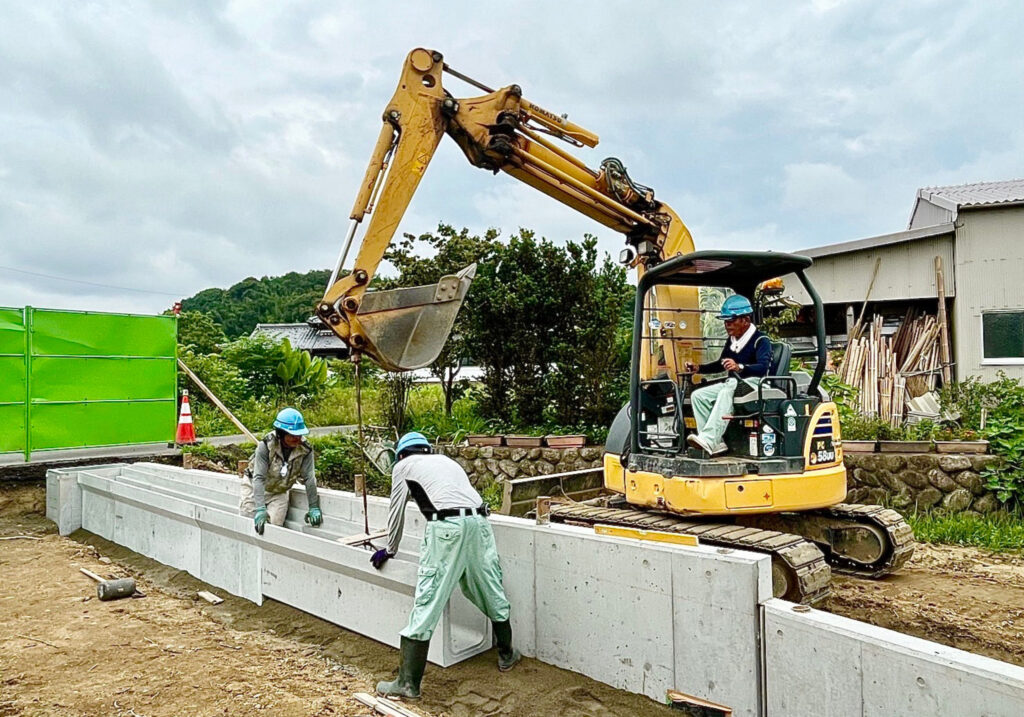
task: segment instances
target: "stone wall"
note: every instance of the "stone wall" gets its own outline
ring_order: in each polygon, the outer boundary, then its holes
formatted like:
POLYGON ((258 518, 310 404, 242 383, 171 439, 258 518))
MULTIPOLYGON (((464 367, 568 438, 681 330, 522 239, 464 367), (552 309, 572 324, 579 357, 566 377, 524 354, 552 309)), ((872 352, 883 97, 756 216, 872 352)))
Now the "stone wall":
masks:
POLYGON ((458 445, 438 446, 438 451, 456 460, 467 472, 474 487, 483 492, 496 482, 515 478, 530 477, 598 467, 602 466, 603 447, 592 447, 562 449, 544 448, 524 448, 458 445))
POLYGON ((985 488, 985 481, 981 474, 985 467, 997 459, 990 455, 930 454, 863 454, 849 453, 844 455, 848 473, 849 492, 846 501, 852 503, 880 503, 890 505, 900 510, 927 510, 942 508, 956 512, 990 513, 1001 506, 994 494, 985 488))

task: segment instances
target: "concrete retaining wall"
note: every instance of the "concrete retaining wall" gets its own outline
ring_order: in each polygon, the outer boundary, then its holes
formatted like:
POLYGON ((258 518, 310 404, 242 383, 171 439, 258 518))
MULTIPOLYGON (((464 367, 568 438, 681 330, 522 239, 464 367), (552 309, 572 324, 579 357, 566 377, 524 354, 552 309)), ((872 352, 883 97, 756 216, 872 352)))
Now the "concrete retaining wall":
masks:
POLYGON ((559 449, 547 448, 526 448, 499 446, 439 445, 437 451, 455 459, 467 473, 475 488, 485 493, 496 484, 511 479, 553 474, 602 466, 603 448, 591 446, 582 448, 559 449))
MULTIPOLYGON (((761 555, 703 547, 685 547, 598 536, 588 529, 558 525, 539 526, 513 517, 491 516, 512 610, 515 643, 527 655, 662 702, 669 688, 732 706, 736 715, 752 717, 762 714, 760 683, 759 604, 771 595, 770 560, 761 555)), ((362 499, 350 493, 325 489, 320 494, 326 523, 320 530, 304 525, 305 495, 300 488, 293 489, 286 528, 268 526, 263 538, 253 533, 250 520, 233 513, 239 482, 232 476, 146 464, 75 473, 81 494, 81 527, 181 569, 224 589, 258 601, 262 596, 277 599, 393 646, 411 607, 418 549, 425 523, 411 503, 400 553, 379 572, 370 567, 366 550, 341 545, 332 538, 363 532, 362 499), (241 572, 260 578, 258 586, 240 579, 241 572), (158 545, 152 536, 167 536, 172 545, 158 545), (250 549, 258 567, 244 558, 250 549)), ((431 645, 432 662, 450 664, 491 647, 490 624, 457 593, 431 645)), ((53 516, 62 517, 61 501, 70 501, 67 475, 54 472, 47 484, 56 497, 53 516)), ((386 525, 387 499, 370 497, 368 510, 372 531, 386 525)), ((74 529, 71 517, 61 529, 74 529)))
POLYGON ((820 611, 795 612, 793 603, 771 598, 764 606, 767 717, 853 717, 870 716, 989 717, 1020 717, 1024 712, 1024 668, 820 611))

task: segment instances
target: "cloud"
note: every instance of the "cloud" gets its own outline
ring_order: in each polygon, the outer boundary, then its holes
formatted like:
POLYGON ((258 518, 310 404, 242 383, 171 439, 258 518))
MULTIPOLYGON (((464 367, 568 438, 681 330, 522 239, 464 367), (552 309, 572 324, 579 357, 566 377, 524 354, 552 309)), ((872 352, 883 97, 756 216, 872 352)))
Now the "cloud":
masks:
MULTIPOLYGON (((823 0, 766 7, 761 2, 662 4, 656 14, 637 13, 633 7, 568 1, 558 6, 527 0, 500 17, 487 5, 392 3, 316 0, 284 4, 239 0, 136 4, 42 2, 7 4, 0 30, 0 237, 6 266, 120 286, 190 294, 211 285, 227 286, 247 276, 326 267, 333 261, 348 224, 348 213, 407 51, 421 45, 439 49, 454 67, 492 86, 520 83, 528 98, 600 134, 599 147, 576 152, 594 167, 608 155, 620 157, 638 181, 653 186, 691 228, 697 247, 797 249, 902 229, 917 186, 1021 177, 1024 60, 1007 28, 1024 20, 1019 3, 973 4, 939 0, 924 14, 915 2, 859 3, 823 0)), ((615 233, 511 179, 471 168, 450 141, 445 139, 398 229, 416 233, 433 229, 440 220, 481 230, 498 225, 506 237, 522 225, 558 241, 595 233, 602 249, 616 254, 623 241, 615 233)), ((0 303, 156 312, 170 297, 87 287, 9 273, 0 274, 0 303)), ((477 91, 449 77, 446 84, 457 97, 474 96, 477 91)))

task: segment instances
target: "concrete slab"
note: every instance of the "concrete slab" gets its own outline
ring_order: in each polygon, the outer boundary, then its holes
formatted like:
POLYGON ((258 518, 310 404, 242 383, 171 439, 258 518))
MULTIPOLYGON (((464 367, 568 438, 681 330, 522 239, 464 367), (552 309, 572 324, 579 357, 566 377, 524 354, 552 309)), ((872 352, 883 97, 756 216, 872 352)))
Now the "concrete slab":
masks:
POLYGON ((792 603, 771 599, 764 604, 767 711, 768 717, 794 717, 828 715, 838 717, 902 715, 1016 717, 1024 713, 1024 668, 820 611, 794 612, 792 603))

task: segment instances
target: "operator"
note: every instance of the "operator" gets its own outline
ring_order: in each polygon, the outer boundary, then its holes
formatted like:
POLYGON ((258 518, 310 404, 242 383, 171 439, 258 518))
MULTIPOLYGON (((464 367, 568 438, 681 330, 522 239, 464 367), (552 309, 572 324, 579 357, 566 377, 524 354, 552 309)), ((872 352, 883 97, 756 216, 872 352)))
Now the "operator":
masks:
POLYGON ((414 605, 407 624, 401 632, 401 654, 397 680, 377 684, 377 694, 414 699, 420 697, 420 686, 427 658, 429 640, 456 585, 460 586, 464 595, 491 619, 498 648, 498 669, 503 672, 512 669, 521 657, 512 646, 512 632, 509 620, 510 606, 502 585, 502 572, 492 530, 487 517, 489 510, 471 484, 465 471, 452 459, 432 452, 428 441, 421 433, 409 432, 396 445, 396 462, 392 470, 392 485, 388 525, 388 546, 374 552, 370 562, 379 570, 397 552, 404 528, 405 505, 410 493, 427 521, 420 557, 414 605))
POLYGON ((247 517, 253 517, 256 532, 262 536, 267 521, 278 526, 284 525, 289 505, 289 488, 300 479, 305 487, 308 505, 305 521, 315 527, 322 525, 322 514, 319 504, 315 476, 313 447, 303 438, 309 433, 301 413, 293 408, 284 408, 277 415, 273 429, 259 442, 242 479, 240 513, 247 517))
POLYGON ((688 443, 712 456, 727 452, 727 447, 723 441, 727 423, 726 417, 733 412, 733 401, 740 379, 755 389, 759 378, 768 375, 771 366, 772 352, 770 339, 756 328, 752 321, 753 309, 749 300, 742 295, 732 295, 725 299, 718 317, 724 321, 729 340, 718 360, 704 364, 685 363, 688 371, 703 373, 727 372, 732 375, 724 381, 695 389, 691 395, 691 402, 698 432, 687 437, 688 443))

